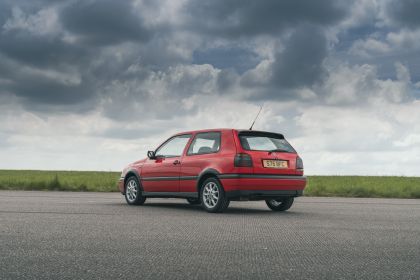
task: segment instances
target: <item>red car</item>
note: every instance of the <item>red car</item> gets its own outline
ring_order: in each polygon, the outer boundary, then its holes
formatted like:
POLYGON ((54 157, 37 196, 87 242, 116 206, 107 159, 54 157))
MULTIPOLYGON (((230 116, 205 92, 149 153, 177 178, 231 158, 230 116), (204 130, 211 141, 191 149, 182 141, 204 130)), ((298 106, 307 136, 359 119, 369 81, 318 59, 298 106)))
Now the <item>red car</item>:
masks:
POLYGON ((275 211, 286 211, 292 206, 295 197, 302 195, 306 183, 302 160, 292 146, 287 142, 282 134, 262 131, 226 129, 210 129, 206 130, 184 132, 174 135, 160 145, 156 150, 148 152, 147 158, 134 162, 123 170, 119 183, 119 189, 129 205, 142 205, 147 198, 167 197, 176 198, 186 198, 190 204, 201 204, 203 208, 209 212, 223 212, 232 200, 265 200, 268 207, 275 211))

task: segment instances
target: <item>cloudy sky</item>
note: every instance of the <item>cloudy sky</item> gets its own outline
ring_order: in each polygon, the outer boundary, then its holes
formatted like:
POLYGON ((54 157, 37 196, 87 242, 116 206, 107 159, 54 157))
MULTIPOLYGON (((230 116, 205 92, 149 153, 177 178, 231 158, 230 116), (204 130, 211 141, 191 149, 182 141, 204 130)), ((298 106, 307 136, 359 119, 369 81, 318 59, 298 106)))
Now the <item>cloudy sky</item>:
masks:
POLYGON ((332 0, 249 1, 237 0, 159 0, 129 1, 93 0, 70 1, 23 0, 0 0, 0 169, 120 170, 125 164, 140 158, 173 133, 186 130, 221 127, 248 128, 261 105, 265 106, 254 129, 283 132, 304 159, 307 174, 409 175, 420 176, 420 15, 420 0, 393 1, 367 0, 342 1, 332 0))

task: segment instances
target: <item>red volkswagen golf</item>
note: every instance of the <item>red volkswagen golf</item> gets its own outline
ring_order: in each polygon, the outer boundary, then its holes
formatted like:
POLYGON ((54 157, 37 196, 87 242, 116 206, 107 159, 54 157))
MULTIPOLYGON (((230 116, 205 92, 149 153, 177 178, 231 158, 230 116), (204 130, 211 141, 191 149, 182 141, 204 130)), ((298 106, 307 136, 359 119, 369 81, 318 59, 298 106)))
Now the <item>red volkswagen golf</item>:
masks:
POLYGON ((186 198, 190 204, 201 204, 203 208, 209 212, 223 212, 232 200, 264 200, 269 208, 275 211, 286 211, 292 206, 295 197, 302 195, 306 182, 306 178, 303 174, 303 162, 294 149, 286 140, 282 134, 277 133, 247 130, 223 129, 211 129, 178 133, 161 144, 156 150, 148 152, 147 158, 135 162, 129 165, 123 170, 119 183, 119 189, 129 205, 142 205, 147 198, 167 197, 186 198))

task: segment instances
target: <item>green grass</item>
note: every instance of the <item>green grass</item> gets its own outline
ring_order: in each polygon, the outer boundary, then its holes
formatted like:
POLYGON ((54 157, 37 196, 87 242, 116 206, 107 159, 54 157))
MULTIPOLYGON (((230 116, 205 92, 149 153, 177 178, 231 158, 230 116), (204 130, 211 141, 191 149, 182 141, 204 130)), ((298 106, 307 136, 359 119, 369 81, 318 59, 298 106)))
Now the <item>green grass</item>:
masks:
POLYGON ((407 177, 385 176, 309 176, 308 180, 308 184, 305 190, 305 195, 310 196, 329 196, 352 197, 371 197, 394 198, 420 198, 420 177, 407 177))
POLYGON ((24 170, 0 170, 0 190, 47 190, 70 191, 94 191, 103 192, 118 191, 117 184, 121 172, 105 172, 83 171, 46 171, 24 170))
MULTIPOLYGON (((369 176, 308 176, 308 184, 304 194, 307 196, 330 196, 353 197, 373 197, 396 198, 420 198, 420 177, 369 176)), ((0 190, 46 190, 69 191, 94 191, 105 192, 118 191, 117 184, 120 174, 119 172, 66 171, 45 171, 23 170, 0 170, 0 190)))

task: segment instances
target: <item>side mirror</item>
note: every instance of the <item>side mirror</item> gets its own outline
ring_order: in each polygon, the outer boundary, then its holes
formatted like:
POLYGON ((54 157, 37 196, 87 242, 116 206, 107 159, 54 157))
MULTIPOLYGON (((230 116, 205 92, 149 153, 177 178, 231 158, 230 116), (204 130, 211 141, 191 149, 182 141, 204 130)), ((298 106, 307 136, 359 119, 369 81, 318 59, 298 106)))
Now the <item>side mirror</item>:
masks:
POLYGON ((150 159, 156 159, 156 156, 154 151, 148 151, 147 153, 147 157, 150 159))

